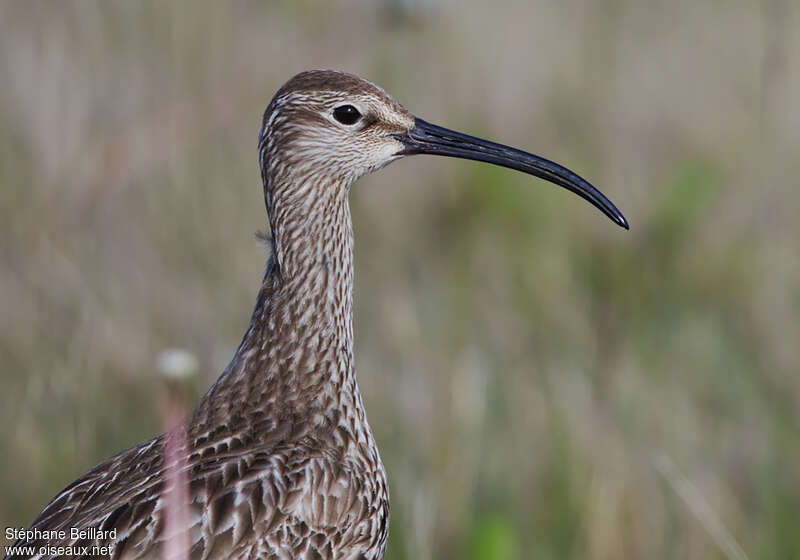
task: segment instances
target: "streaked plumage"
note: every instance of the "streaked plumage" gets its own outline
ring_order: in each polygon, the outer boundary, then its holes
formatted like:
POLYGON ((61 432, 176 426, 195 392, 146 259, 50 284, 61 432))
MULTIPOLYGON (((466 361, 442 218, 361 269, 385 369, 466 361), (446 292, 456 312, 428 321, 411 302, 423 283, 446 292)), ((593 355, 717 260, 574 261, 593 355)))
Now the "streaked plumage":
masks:
MULTIPOLYGON (((359 177, 407 154, 432 153, 489 161, 539 175, 579 193, 624 227, 628 225, 613 205, 585 181, 551 162, 436 127, 416 118, 375 85, 351 75, 330 71, 310 71, 295 76, 278 91, 266 110, 259 139, 259 152, 266 204, 272 232, 270 256, 250 324, 230 364, 184 422, 166 434, 125 451, 92 469, 57 495, 30 526, 42 530, 85 528, 116 532, 113 558, 161 558, 165 536, 165 503, 170 503, 170 473, 184 473, 190 502, 182 526, 193 558, 335 559, 381 559, 388 535, 389 501, 386 478, 356 382, 353 359, 352 291, 353 283, 352 227, 348 202, 349 188, 359 177), (355 109, 359 119, 351 125, 340 122, 335 111, 345 106, 355 109), (174 452, 165 459, 166 442, 174 452)), ((34 542, 28 544, 57 546, 104 544, 103 537, 95 539, 34 542)))

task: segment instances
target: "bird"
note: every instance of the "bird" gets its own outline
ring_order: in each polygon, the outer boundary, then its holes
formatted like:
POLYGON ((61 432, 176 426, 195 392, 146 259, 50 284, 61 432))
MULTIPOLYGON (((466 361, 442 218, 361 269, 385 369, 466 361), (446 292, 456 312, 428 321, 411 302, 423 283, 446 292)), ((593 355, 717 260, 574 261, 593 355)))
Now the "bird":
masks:
POLYGON ((15 543, 18 557, 196 558, 381 560, 386 550, 389 522, 388 479, 369 425, 355 373, 353 342, 353 231, 348 198, 354 181, 408 155, 427 154, 482 161, 527 173, 568 189, 588 201, 618 225, 628 230, 628 221, 610 200, 576 173, 542 157, 435 125, 413 115, 380 87, 358 76, 333 70, 308 70, 295 75, 278 90, 264 112, 258 140, 258 153, 269 227, 269 255, 250 322, 232 360, 190 413, 166 433, 123 451, 93 468, 56 495, 15 543), (175 504, 180 479, 185 482, 185 503, 175 504), (166 549, 176 539, 184 543, 187 550, 166 549), (170 519, 171 510, 184 513, 170 519))

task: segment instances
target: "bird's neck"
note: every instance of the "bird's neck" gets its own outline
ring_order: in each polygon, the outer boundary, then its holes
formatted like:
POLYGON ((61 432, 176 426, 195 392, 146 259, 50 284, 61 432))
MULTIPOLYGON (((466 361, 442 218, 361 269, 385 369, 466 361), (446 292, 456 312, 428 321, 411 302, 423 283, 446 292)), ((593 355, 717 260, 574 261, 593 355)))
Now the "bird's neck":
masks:
POLYGON ((249 327, 231 363, 201 404, 196 412, 215 416, 229 409, 250 410, 267 417, 294 418, 316 417, 318 421, 324 422, 346 410, 365 422, 363 407, 356 383, 353 362, 352 292, 353 280, 353 241, 351 217, 347 197, 349 189, 339 185, 308 185, 308 189, 293 188, 293 194, 300 193, 296 200, 286 198, 271 200, 270 217, 272 233, 272 251, 249 327))

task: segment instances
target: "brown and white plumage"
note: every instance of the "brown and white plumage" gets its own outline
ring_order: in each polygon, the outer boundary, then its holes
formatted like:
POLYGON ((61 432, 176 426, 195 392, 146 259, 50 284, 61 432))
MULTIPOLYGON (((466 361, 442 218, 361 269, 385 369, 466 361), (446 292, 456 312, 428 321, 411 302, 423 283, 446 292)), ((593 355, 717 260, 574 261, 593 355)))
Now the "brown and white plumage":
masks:
MULTIPOLYGON (((164 541, 182 535, 192 558, 337 559, 381 559, 388 537, 389 501, 386 478, 356 382, 353 359, 352 291, 353 283, 353 237, 348 198, 350 187, 359 177, 407 154, 429 153, 485 160, 544 177, 579 193, 621 225, 628 226, 615 207, 581 178, 546 160, 443 129, 415 118, 380 88, 356 76, 330 71, 309 71, 295 76, 278 91, 266 110, 259 139, 259 155, 271 230, 271 252, 250 324, 230 364, 185 421, 166 434, 125 451, 92 469, 56 496, 31 525, 31 529, 50 530, 78 528, 116 531, 112 558, 161 558, 164 541), (168 504, 177 496, 170 473, 179 473, 187 481, 189 502, 181 526, 165 523, 168 504)), ((70 538, 17 544, 60 546, 105 544, 102 537, 76 542, 70 538)))

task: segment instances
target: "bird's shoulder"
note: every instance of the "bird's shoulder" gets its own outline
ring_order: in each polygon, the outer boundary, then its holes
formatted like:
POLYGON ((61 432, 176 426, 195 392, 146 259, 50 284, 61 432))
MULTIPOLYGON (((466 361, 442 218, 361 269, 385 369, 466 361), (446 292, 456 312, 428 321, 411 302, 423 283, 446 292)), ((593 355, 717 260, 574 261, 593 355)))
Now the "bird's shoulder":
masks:
MULTIPOLYGON (((288 558, 347 557, 346 551, 356 552, 375 549, 373 524, 378 523, 384 533, 388 519, 388 496, 380 473, 364 473, 365 466, 329 446, 313 433, 307 433, 297 441, 271 439, 265 446, 249 440, 243 448, 215 443, 192 447, 177 468, 185 477, 190 505, 184 521, 188 531, 192 557, 213 558, 218 550, 239 551, 241 556, 258 557, 271 551, 287 551, 288 558)), ((165 464, 165 443, 173 433, 160 436, 124 451, 93 468, 68 486, 51 501, 32 524, 31 529, 67 532, 67 537, 57 544, 52 541, 17 543, 39 546, 43 544, 68 546, 111 544, 114 549, 113 558, 160 557, 167 501, 164 495, 164 483, 171 467, 165 464), (73 528, 98 530, 94 538, 74 539, 70 533, 73 528)))

